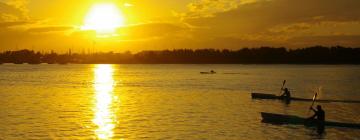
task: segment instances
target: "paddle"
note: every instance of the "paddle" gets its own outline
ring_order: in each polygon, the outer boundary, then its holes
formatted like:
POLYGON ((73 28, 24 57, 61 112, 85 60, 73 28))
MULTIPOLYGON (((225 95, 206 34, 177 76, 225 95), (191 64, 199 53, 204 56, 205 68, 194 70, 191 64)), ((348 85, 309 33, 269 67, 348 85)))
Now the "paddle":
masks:
MULTIPOLYGON (((311 105, 309 109, 307 114, 309 114, 311 110, 312 109, 317 97, 318 93, 316 90, 315 93, 312 100, 313 100, 311 105)), ((308 122, 312 120, 309 119, 311 118, 307 119, 306 118, 305 123, 310 123, 308 122)))
POLYGON ((281 88, 280 94, 281 96, 281 92, 283 91, 284 86, 286 82, 286 80, 284 80, 281 88))
POLYGON ((318 94, 317 90, 314 95, 312 100, 313 100, 311 105, 309 109, 310 109, 308 113, 309 113, 313 106, 316 100, 318 94))
POLYGON ((315 95, 313 97, 313 101, 310 107, 311 108, 312 108, 316 100, 316 98, 318 94, 318 92, 315 92, 315 95))

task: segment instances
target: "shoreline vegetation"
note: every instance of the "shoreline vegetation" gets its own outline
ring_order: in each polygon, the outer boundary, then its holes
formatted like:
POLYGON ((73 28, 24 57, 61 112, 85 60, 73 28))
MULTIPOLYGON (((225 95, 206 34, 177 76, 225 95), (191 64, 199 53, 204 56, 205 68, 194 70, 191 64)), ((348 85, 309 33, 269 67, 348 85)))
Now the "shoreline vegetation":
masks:
POLYGON ((353 48, 338 46, 332 47, 315 46, 306 48, 292 49, 267 47, 253 48, 245 48, 236 50, 201 49, 194 50, 190 49, 180 49, 156 51, 142 51, 134 54, 130 52, 118 53, 110 52, 102 53, 104 52, 90 53, 72 53, 70 49, 68 53, 59 54, 52 51, 49 53, 36 52, 32 50, 5 51, 0 53, 0 64, 4 63, 25 64, 23 63, 34 64, 39 64, 43 63, 54 64, 67 64, 71 63, 76 64, 360 64, 360 48, 353 48))

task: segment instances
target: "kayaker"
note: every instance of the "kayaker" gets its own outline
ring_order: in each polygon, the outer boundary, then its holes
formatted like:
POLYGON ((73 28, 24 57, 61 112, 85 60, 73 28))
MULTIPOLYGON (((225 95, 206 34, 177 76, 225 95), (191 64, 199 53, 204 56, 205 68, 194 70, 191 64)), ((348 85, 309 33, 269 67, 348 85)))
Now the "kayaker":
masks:
POLYGON ((322 134, 324 132, 325 126, 325 112, 322 108, 321 105, 317 105, 317 110, 316 110, 312 107, 309 108, 314 111, 315 114, 308 119, 315 119, 316 116, 317 130, 318 134, 322 134))
POLYGON ((290 100, 291 99, 291 95, 289 89, 287 88, 285 88, 283 94, 280 96, 283 97, 285 99, 290 100))

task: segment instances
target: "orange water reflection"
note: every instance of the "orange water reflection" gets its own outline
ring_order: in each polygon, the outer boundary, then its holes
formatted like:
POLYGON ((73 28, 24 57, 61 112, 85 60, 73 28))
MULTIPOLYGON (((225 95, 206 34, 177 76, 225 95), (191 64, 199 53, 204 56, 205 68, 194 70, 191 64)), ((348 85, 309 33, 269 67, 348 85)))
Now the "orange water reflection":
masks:
POLYGON ((98 139, 110 139, 112 138, 114 134, 113 130, 115 126, 115 122, 116 118, 115 117, 114 110, 112 110, 112 106, 115 98, 113 94, 113 91, 115 82, 113 78, 114 69, 113 69, 112 65, 105 65, 101 64, 103 65, 96 65, 94 71, 94 76, 95 74, 94 80, 95 98, 94 115, 93 122, 96 126, 97 124, 97 129, 95 131, 96 136, 97 134, 98 139))

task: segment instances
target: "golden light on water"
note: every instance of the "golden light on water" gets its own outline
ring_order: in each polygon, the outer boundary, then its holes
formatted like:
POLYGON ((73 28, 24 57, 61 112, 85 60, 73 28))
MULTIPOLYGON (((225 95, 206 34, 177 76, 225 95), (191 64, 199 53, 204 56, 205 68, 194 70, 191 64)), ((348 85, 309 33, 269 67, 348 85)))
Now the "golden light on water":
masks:
POLYGON ((95 95, 95 100, 94 117, 93 121, 98 127, 95 131, 96 134, 99 139, 109 139, 114 136, 113 135, 113 130, 115 126, 115 120, 116 120, 114 112, 112 109, 112 105, 115 99, 113 93, 113 87, 115 83, 113 78, 113 74, 114 70, 111 65, 96 65, 95 70, 94 68, 95 77, 94 81, 95 95))

